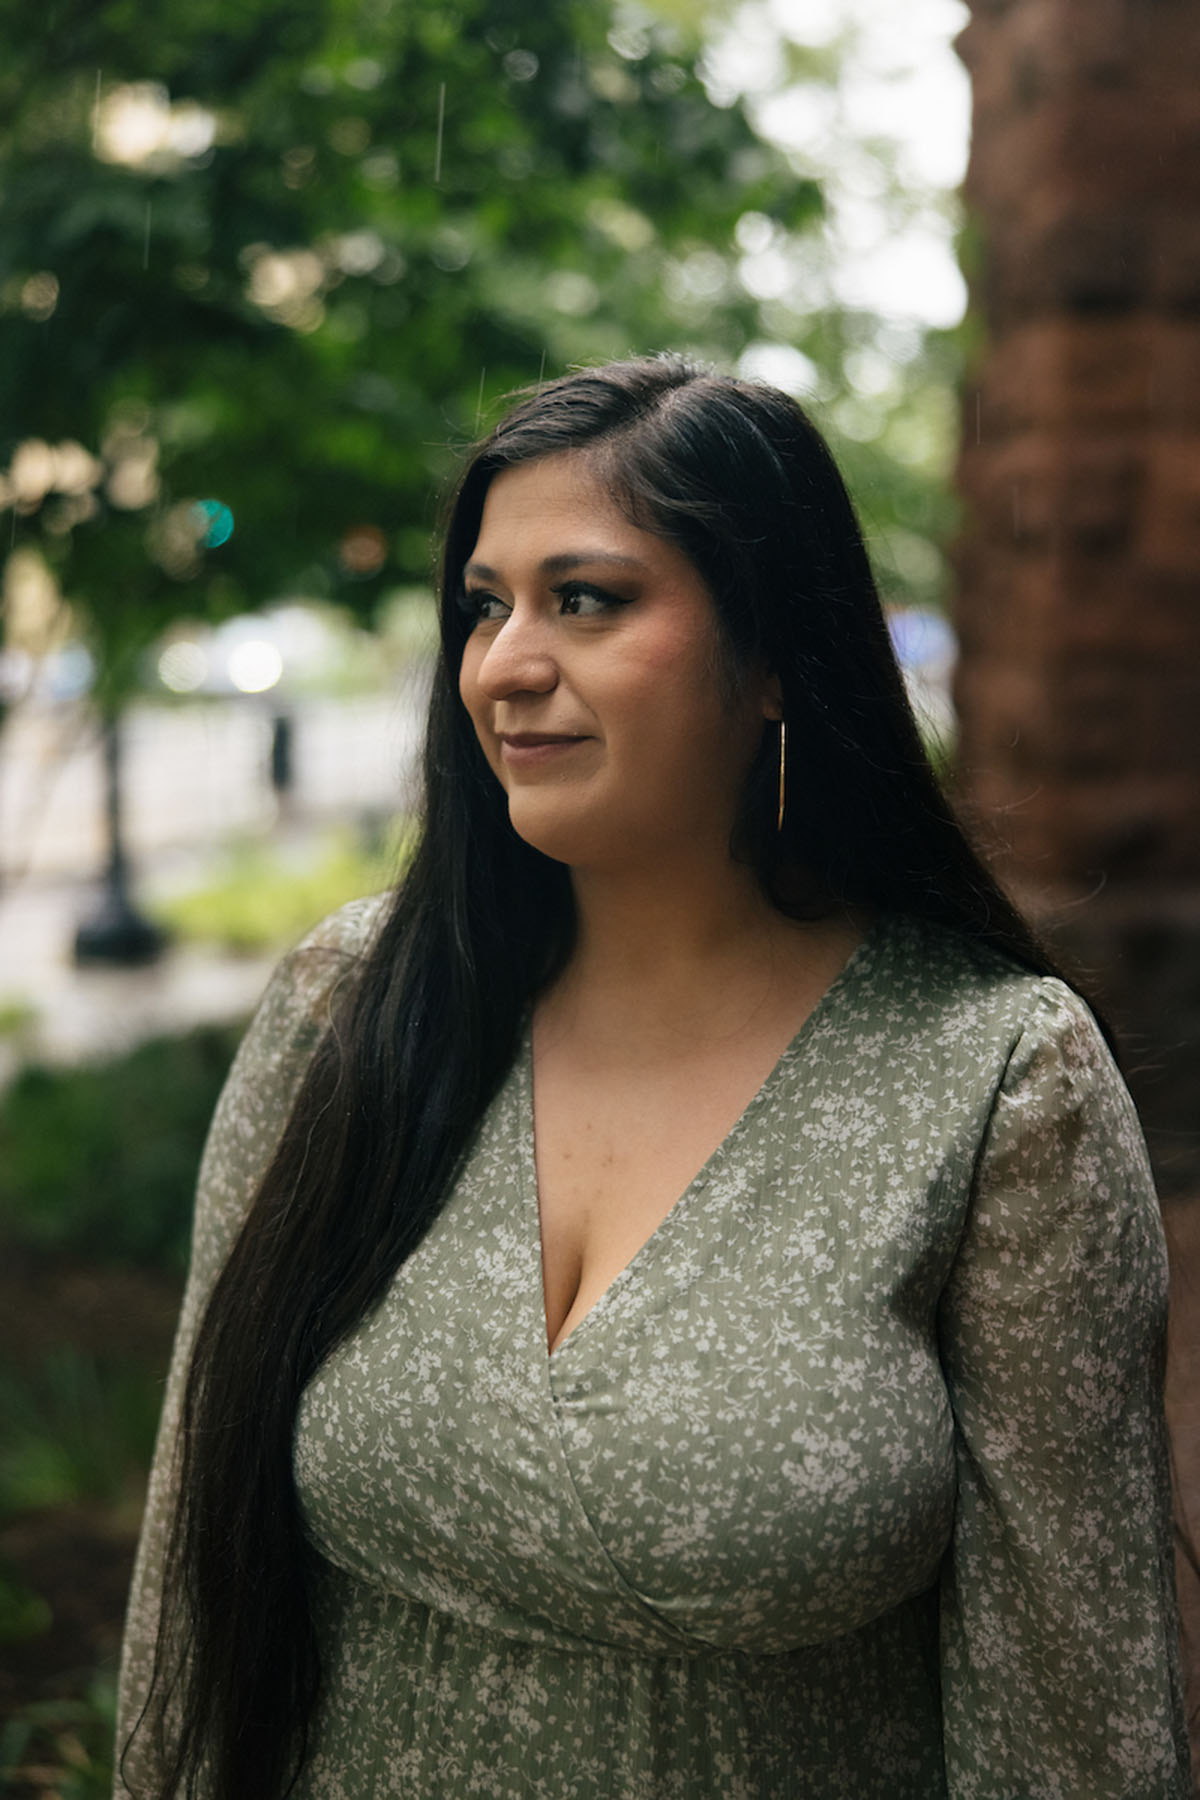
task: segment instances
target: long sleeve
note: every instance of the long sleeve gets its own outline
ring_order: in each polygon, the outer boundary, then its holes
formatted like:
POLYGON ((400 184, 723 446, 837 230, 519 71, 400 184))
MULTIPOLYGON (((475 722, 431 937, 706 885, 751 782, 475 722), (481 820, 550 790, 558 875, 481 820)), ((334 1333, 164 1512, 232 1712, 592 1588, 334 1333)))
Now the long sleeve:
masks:
POLYGON ((175 1452, 182 1401, 195 1338, 207 1299, 233 1244, 257 1186, 271 1159, 309 1060, 327 1020, 332 994, 377 911, 377 902, 357 902, 326 921, 279 964, 237 1054, 213 1117, 200 1167, 190 1266, 167 1384, 126 1619, 119 1688, 115 1794, 142 1793, 150 1778, 148 1733, 139 1733, 123 1759, 129 1787, 121 1774, 122 1756, 148 1696, 158 1627, 163 1554, 175 1499, 175 1452))
POLYGON ((942 1353, 956 1424, 958 1494, 955 1532, 942 1592, 943 1697, 948 1791, 954 1800, 1185 1800, 1190 1793, 1173 1584, 1169 1488, 1161 1398, 1166 1291, 1165 1256, 1156 1199, 1133 1107, 1086 1007, 1061 983, 1045 981, 1006 1069, 980 1157, 971 1212, 941 1313, 942 1353))

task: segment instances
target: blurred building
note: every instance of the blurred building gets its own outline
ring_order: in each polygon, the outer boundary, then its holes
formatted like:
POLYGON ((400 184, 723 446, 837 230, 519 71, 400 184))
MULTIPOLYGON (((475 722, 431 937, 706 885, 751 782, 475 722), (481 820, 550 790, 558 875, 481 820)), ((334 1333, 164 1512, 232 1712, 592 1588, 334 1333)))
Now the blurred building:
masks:
POLYGON ((986 333, 965 405, 960 481, 968 516, 958 561, 960 768, 964 797, 998 832, 1008 882, 1091 978, 1121 1033, 1164 1198, 1200 1196, 1200 8, 1185 0, 969 0, 972 18, 958 45, 974 81, 973 139, 967 183, 974 306, 986 333))

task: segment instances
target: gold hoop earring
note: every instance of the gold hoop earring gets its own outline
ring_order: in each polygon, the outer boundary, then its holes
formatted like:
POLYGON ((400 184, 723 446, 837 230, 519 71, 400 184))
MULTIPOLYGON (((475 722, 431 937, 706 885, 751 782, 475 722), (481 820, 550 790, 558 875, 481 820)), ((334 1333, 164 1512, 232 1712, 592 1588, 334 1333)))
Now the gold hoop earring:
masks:
POLYGON ((781 718, 780 725, 778 780, 777 832, 782 830, 784 820, 786 800, 786 750, 787 734, 786 721, 781 718))

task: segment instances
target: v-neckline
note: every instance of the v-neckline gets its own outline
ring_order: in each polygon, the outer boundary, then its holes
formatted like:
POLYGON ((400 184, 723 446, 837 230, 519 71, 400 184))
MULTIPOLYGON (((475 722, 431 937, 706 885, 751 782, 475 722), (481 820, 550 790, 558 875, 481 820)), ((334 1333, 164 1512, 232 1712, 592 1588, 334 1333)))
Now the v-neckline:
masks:
POLYGON ((663 1241, 679 1229, 679 1219, 686 1216, 693 1196, 708 1186, 713 1168, 741 1136, 774 1088, 784 1068, 792 1063, 851 980, 857 977, 883 935, 887 921, 883 914, 873 920, 724 1136, 706 1158, 660 1220, 571 1329, 550 1348, 545 1305, 543 1251, 537 1169, 533 1084, 532 1011, 526 1017, 520 1045, 520 1136, 527 1210, 531 1213, 537 1268, 536 1313, 547 1364, 554 1363, 592 1320, 626 1284, 663 1241))

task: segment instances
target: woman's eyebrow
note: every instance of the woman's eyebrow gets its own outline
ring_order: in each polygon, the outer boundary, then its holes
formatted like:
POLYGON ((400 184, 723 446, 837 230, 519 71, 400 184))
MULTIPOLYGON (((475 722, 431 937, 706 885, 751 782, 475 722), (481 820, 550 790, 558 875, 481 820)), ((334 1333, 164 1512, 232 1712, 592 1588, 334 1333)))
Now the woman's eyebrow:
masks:
MULTIPOLYGON (((538 564, 539 572, 546 575, 558 574, 577 567, 598 565, 621 566, 632 572, 646 573, 647 565, 635 557, 607 551, 585 550, 560 552, 545 558, 538 564)), ((489 581, 500 581, 502 577, 496 569, 472 558, 464 567, 463 576, 489 581)))

